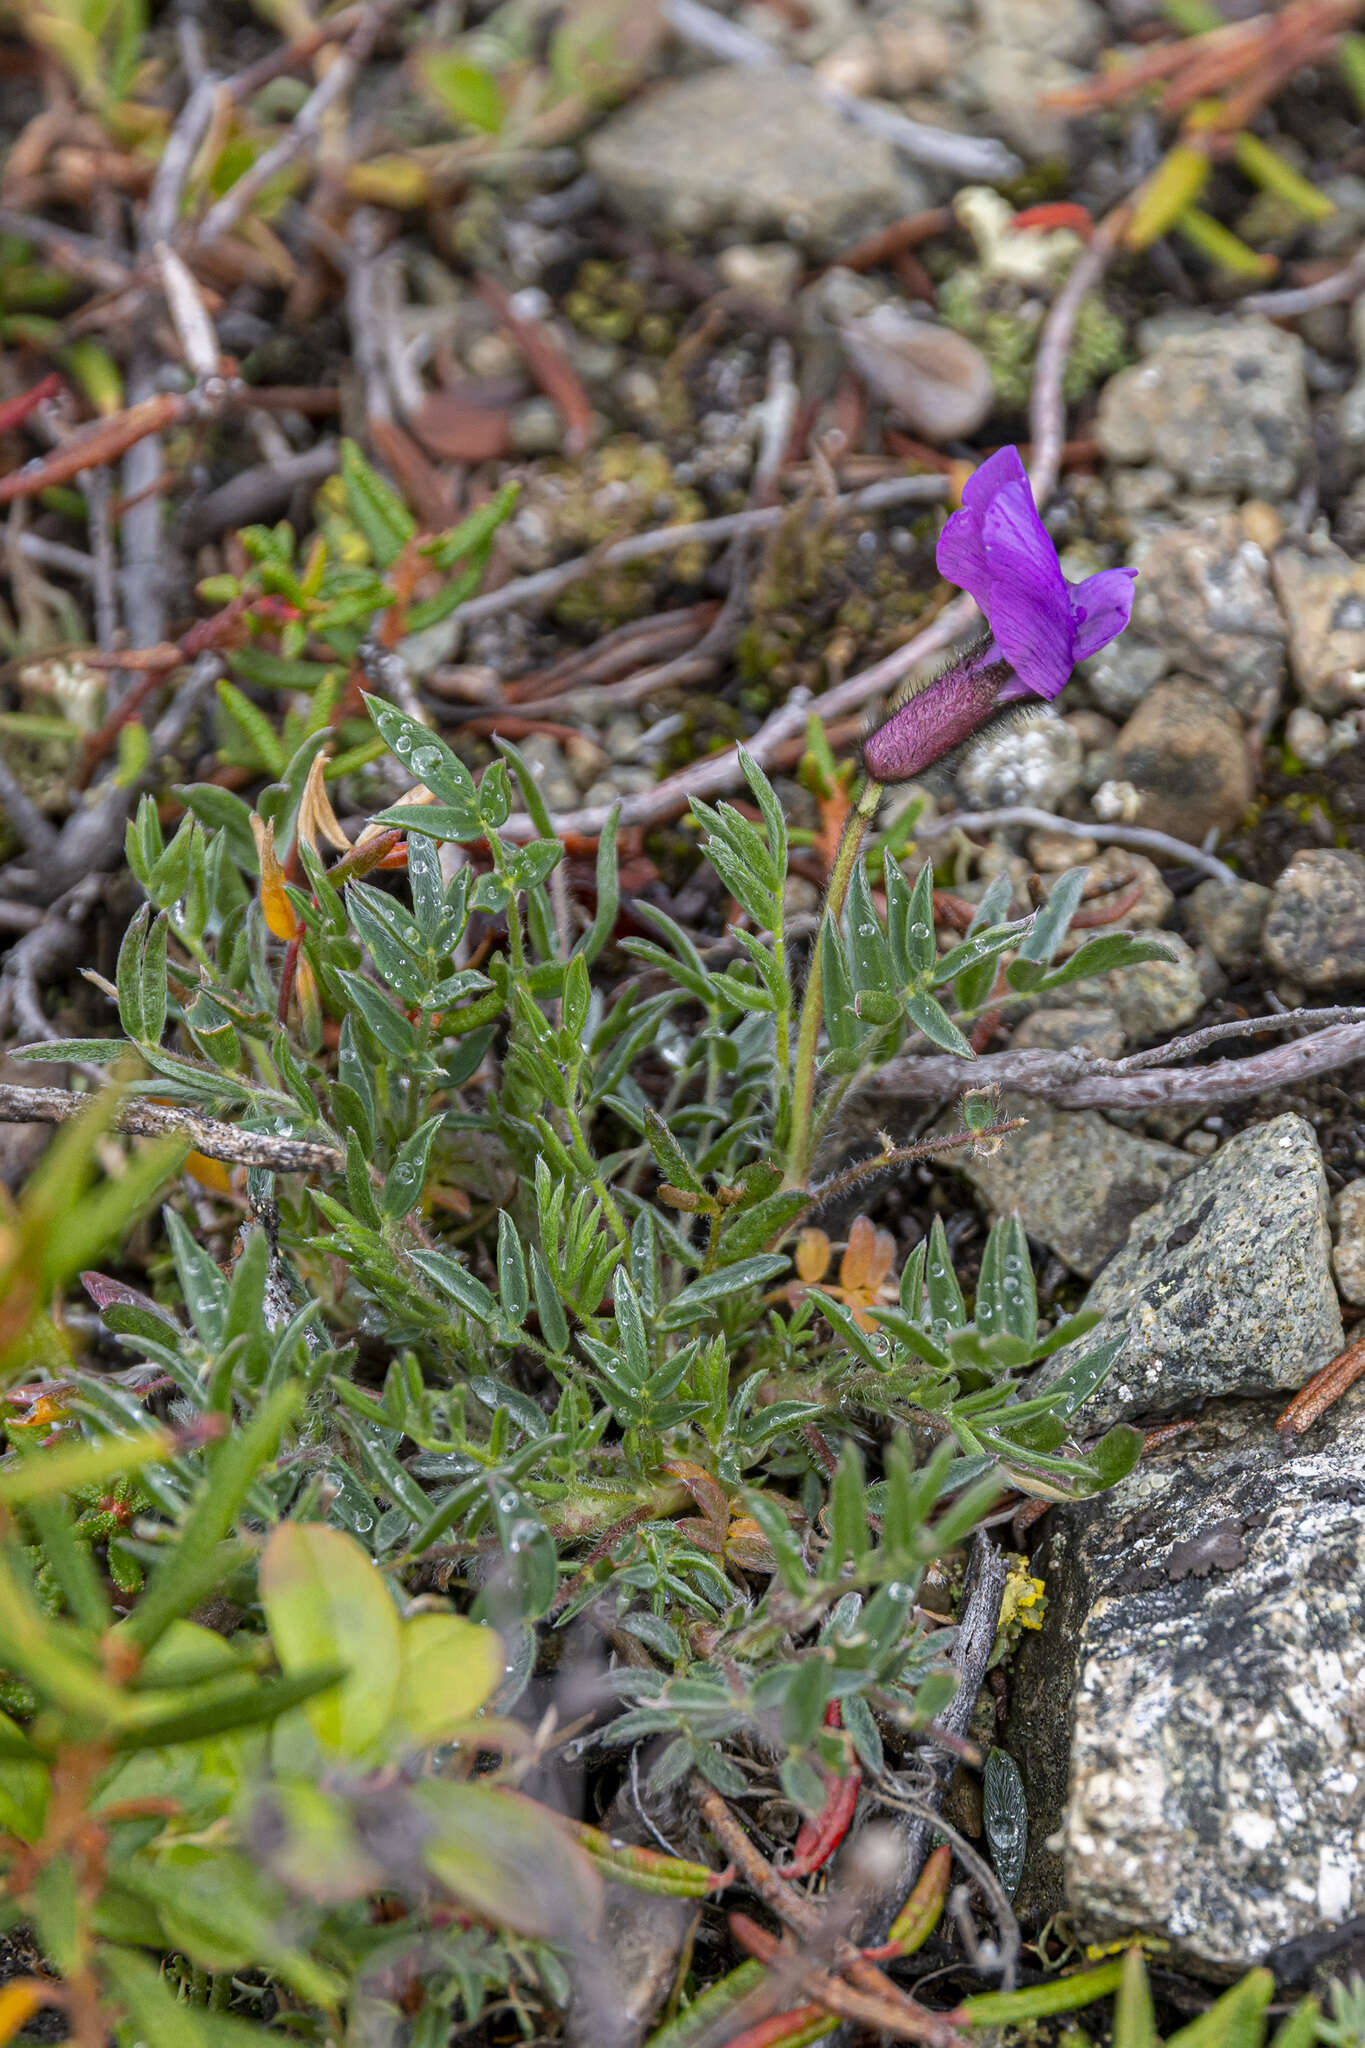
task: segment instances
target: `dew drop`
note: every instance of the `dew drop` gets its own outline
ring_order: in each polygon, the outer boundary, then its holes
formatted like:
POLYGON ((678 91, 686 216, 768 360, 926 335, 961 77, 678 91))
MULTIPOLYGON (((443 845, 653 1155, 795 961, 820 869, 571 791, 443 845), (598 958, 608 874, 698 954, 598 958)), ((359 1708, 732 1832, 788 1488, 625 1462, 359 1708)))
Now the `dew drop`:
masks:
POLYGON ((931 929, 927 924, 918 921, 911 924, 909 930, 912 937, 918 940, 925 940, 931 936, 931 929))

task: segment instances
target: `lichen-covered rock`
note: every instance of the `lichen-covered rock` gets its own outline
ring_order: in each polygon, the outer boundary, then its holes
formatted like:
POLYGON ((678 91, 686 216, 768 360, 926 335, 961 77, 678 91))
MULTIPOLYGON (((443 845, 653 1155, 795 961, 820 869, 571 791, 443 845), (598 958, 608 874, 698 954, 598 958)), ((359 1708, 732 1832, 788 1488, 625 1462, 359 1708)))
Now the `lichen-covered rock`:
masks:
POLYGON ((1271 894, 1269 889, 1253 882, 1210 877, 1196 886, 1185 902, 1186 924, 1193 936, 1207 946, 1221 966, 1232 971, 1243 971, 1255 964, 1260 955, 1261 938, 1271 894))
POLYGON ((1365 704, 1365 564, 1354 562, 1339 548, 1324 539, 1313 543, 1280 547, 1272 561, 1275 584, 1288 621, 1290 658, 1296 687, 1312 708, 1329 714, 1365 704))
POLYGON ((1040 1008, 1022 1020, 1012 1035, 1012 1046, 1017 1049, 1063 1050, 1081 1047, 1098 1059, 1116 1059, 1124 1052, 1125 1035, 1116 1012, 1105 1004, 1072 1007, 1040 1008))
POLYGON ((1136 559, 1141 569, 1135 597, 1134 624, 1167 658, 1167 664, 1211 685, 1244 715, 1255 716, 1277 703, 1285 671, 1285 625, 1271 588, 1269 563, 1261 546, 1249 535, 1239 513, 1225 513, 1160 533, 1136 559))
POLYGON ((1049 1112, 1032 1103, 1007 1098, 1001 1113, 1026 1115, 1029 1121, 991 1158, 964 1157, 960 1165, 995 1217, 1018 1210, 1029 1236, 1049 1246, 1076 1272, 1089 1277, 1123 1241, 1133 1221, 1175 1179, 1191 1170, 1192 1160, 1181 1151, 1115 1127, 1096 1112, 1049 1112))
POLYGON ((1198 844, 1210 830, 1229 830, 1237 823, 1251 800, 1253 786, 1242 729, 1236 714, 1212 686, 1179 676, 1158 684, 1138 707, 1119 734, 1113 753, 1113 776, 1138 792, 1137 822, 1198 844))
MULTIPOLYGON (((1087 1348, 1120 1334, 1126 1341, 1114 1367, 1085 1412, 1093 1427, 1139 1415, 1186 1413, 1191 1403, 1226 1394, 1255 1395, 1299 1387, 1342 1348, 1342 1324, 1331 1271, 1327 1189, 1314 1132, 1304 1118, 1288 1113, 1240 1133, 1184 1177, 1133 1223, 1122 1246, 1099 1274, 1084 1305, 1101 1313, 1102 1321, 1083 1341, 1087 1348)), ((1039 1385, 1050 1383, 1074 1356, 1070 1346, 1040 1370, 1039 1385)))
POLYGON ((1311 422, 1301 340, 1258 318, 1226 319, 1195 332, 1165 333, 1144 361, 1112 377, 1101 395, 1096 431, 1105 456, 1132 465, 1157 460, 1200 493, 1234 492, 1275 500, 1295 489, 1311 446, 1311 422))
POLYGON ((1019 1905, 1044 1914, 1065 1905, 1081 1938, 1105 1941, 1143 1933, 1170 1943, 1174 1962, 1217 1977, 1234 1976, 1308 1935, 1318 1939, 1365 1910, 1365 1633, 1365 1398, 1357 1390, 1286 1457, 1265 1405, 1225 1404, 1189 1435, 1162 1447, 1101 1501, 1055 1512, 1037 1566, 1048 1584, 1045 1628, 1020 1651, 1007 1742, 1026 1778, 1032 1847, 1019 1905))
POLYGON ((1274 884, 1262 940, 1264 959, 1276 972, 1288 975, 1313 991, 1365 982, 1365 859, 1351 851, 1314 848, 1299 852, 1274 884))
POLYGON ((1164 648, 1130 629, 1080 666, 1080 672, 1091 695, 1101 710, 1115 718, 1125 719, 1172 667, 1170 656, 1164 648))
POLYGON ((697 237, 731 225, 755 236, 775 232, 819 254, 832 254, 841 246, 927 203, 926 187, 904 167, 889 143, 840 118, 814 84, 794 69, 719 66, 667 85, 612 116, 586 145, 589 166, 617 211, 644 224, 697 237))
POLYGON ((1337 1224, 1333 1250, 1333 1265, 1340 1291, 1345 1301, 1356 1306, 1365 1305, 1365 1179, 1356 1179, 1342 1187, 1336 1196, 1337 1224))
POLYGON ((1101 984, 1130 1044, 1168 1036, 1195 1019, 1211 992, 1205 982, 1210 962, 1201 960, 1187 942, 1175 934, 1163 932, 1159 935, 1168 957, 1110 970, 1101 984))

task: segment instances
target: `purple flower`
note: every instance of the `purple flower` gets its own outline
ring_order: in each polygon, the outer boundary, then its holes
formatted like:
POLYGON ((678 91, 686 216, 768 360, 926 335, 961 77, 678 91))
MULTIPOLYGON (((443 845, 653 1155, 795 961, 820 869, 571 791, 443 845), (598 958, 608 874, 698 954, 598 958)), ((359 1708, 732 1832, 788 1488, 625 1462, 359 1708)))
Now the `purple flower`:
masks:
POLYGON ((882 783, 908 780, 977 730, 998 707, 1030 696, 1050 701, 1061 693, 1076 662, 1098 652, 1124 629, 1132 612, 1134 570, 1106 569, 1073 586, 1063 576, 1054 545, 1040 519, 1018 450, 1007 446, 979 466, 964 489, 962 508, 948 519, 938 542, 937 565, 942 576, 970 593, 987 619, 991 637, 895 712, 865 743, 867 773, 882 783))

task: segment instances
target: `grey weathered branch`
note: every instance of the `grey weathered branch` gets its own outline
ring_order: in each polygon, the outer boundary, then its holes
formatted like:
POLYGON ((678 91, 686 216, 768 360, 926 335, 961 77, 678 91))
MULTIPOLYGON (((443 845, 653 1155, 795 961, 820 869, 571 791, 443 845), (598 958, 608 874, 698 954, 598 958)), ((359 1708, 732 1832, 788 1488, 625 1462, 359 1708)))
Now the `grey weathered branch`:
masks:
MULTIPOLYGON (((967 1060, 951 1054, 904 1058, 889 1063, 876 1077, 880 1093, 907 1101, 943 1100, 966 1088, 995 1086, 1063 1108, 1136 1111, 1174 1106, 1201 1107, 1238 1100, 1289 1087, 1365 1059, 1365 1017, 1354 1011, 1355 1021, 1330 1024, 1313 1035, 1241 1060, 1220 1059, 1193 1069, 1141 1064, 1157 1055, 1151 1052, 1116 1061, 1099 1059, 1080 1046, 1057 1051, 1018 1049, 967 1060)), ((1341 1013, 1300 1011, 1246 1021, 1245 1030, 1267 1032, 1341 1013)), ((1218 1026, 1155 1050, 1166 1059, 1183 1057, 1214 1035, 1231 1035, 1218 1026)))
MULTIPOLYGON (((319 1143, 242 1130, 235 1126, 182 1107, 170 1107, 127 1096, 113 1115, 114 1128, 131 1135, 155 1137, 177 1136, 203 1155, 229 1163, 270 1168, 279 1172, 314 1173, 339 1170, 344 1160, 335 1148, 319 1143)), ((0 1123, 64 1123, 89 1109, 96 1097, 55 1088, 29 1088, 0 1084, 0 1123)))

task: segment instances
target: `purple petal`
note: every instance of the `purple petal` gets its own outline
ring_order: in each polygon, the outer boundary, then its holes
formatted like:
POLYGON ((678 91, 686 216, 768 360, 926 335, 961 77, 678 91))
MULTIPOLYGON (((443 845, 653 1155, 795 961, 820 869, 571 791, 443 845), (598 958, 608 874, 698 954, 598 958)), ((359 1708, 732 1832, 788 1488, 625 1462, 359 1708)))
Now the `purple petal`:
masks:
POLYGON ((1133 586, 1137 572, 1129 567, 1101 571, 1072 587, 1070 597, 1074 629, 1074 658, 1078 661, 1095 654, 1121 633, 1129 623, 1134 599, 1133 586))
POLYGON ((961 509, 950 517, 941 532, 936 553, 937 566, 942 577, 967 591, 985 611, 989 594, 991 573, 985 550, 982 531, 984 517, 997 493, 1006 486, 1023 484, 1027 488, 1026 474, 1016 448, 1007 446, 978 466, 964 488, 961 509))
POLYGON ((1060 694, 1073 667, 1073 630, 1069 590, 1058 563, 1055 548, 1038 515, 1026 480, 999 490, 983 521, 984 548, 990 572, 988 617, 995 640, 1029 691, 1048 700, 1060 694))

